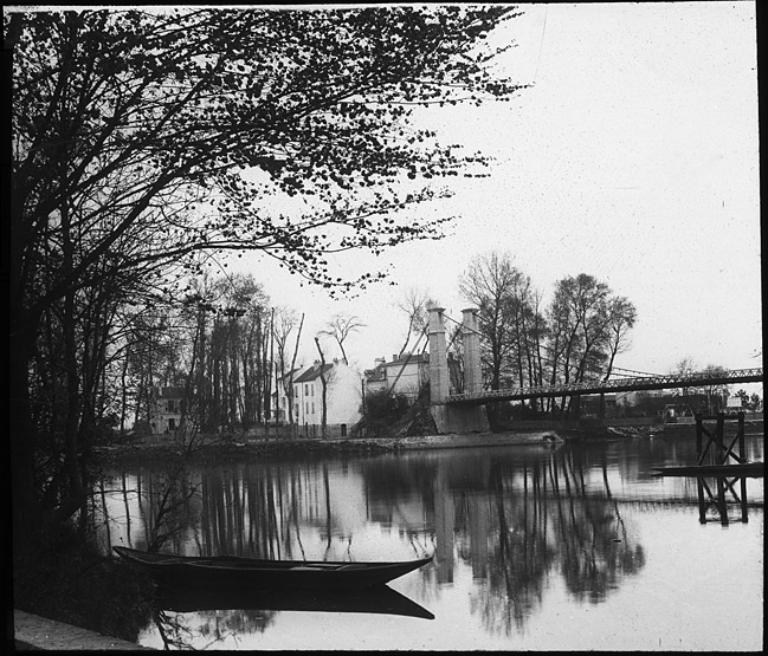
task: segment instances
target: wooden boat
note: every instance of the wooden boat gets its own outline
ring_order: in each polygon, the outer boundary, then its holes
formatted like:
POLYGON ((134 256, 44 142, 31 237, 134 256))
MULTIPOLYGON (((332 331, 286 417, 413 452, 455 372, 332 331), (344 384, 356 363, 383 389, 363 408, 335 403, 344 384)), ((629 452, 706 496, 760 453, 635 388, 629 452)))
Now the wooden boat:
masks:
POLYGON ((409 561, 393 562, 329 562, 321 561, 267 560, 228 556, 206 557, 194 557, 145 552, 118 546, 112 549, 122 558, 145 568, 159 581, 172 584, 176 582, 188 585, 216 585, 257 586, 261 588, 298 589, 336 589, 363 588, 383 584, 425 565, 431 561, 432 557, 409 561))
POLYGON ((326 590, 281 590, 245 589, 240 586, 193 587, 181 585, 159 586, 154 604, 158 609, 176 612, 191 612, 207 610, 239 610, 302 611, 387 614, 429 619, 434 619, 434 614, 415 602, 385 585, 374 586, 362 589, 326 590))

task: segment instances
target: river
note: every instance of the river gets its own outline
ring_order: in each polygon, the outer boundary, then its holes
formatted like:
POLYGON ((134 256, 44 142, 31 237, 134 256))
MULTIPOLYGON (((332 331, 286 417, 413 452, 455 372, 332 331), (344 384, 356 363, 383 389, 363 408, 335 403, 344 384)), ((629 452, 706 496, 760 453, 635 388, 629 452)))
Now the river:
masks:
MULTIPOLYGON (((430 564, 388 584, 424 612, 407 614, 333 611, 323 607, 307 610, 273 609, 247 599, 190 601, 191 609, 170 610, 161 601, 138 635, 140 645, 157 648, 281 650, 761 650, 763 620, 763 479, 746 479, 746 506, 730 496, 727 526, 714 505, 700 513, 696 478, 654 477, 651 467, 695 463, 693 428, 689 434, 545 447, 506 447, 410 452, 365 457, 274 461, 169 470, 161 465, 107 470, 98 485, 96 521, 100 543, 106 553, 117 544, 142 549, 159 539, 161 550, 192 555, 231 554, 283 559, 406 560, 433 554, 430 564)), ((747 437, 749 460, 763 460, 763 436, 747 437)))

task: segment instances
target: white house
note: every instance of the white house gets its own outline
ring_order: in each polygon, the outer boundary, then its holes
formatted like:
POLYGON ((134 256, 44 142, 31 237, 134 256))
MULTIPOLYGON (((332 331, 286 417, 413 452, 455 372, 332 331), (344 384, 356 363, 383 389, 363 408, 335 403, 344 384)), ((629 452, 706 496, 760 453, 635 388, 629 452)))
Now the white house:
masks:
POLYGON ((182 406, 184 391, 181 387, 164 387, 159 392, 155 392, 150 406, 149 415, 149 419, 150 429, 152 434, 161 434, 170 433, 176 430, 180 425, 182 414, 182 406))
POLYGON ((375 392, 384 389, 390 390, 394 394, 403 394, 412 399, 416 398, 422 385, 429 380, 429 354, 416 354, 404 353, 401 355, 393 354, 391 361, 387 362, 384 358, 380 358, 375 361, 376 365, 373 370, 365 370, 365 384, 367 393, 375 392))
MULTIPOLYGON (((288 422, 290 416, 288 410, 288 398, 287 391, 292 375, 294 380, 299 376, 302 371, 302 367, 297 367, 283 376, 277 377, 276 391, 272 393, 272 407, 278 421, 284 423, 288 422)), ((293 417, 294 423, 296 420, 296 412, 294 412, 293 417)))
POLYGON ((731 410, 742 410, 744 407, 743 398, 740 396, 729 396, 727 399, 726 409, 731 410))
MULTIPOLYGON (((300 432, 309 435, 319 435, 322 423, 323 401, 323 389, 322 376, 326 382, 326 417, 327 435, 332 436, 347 436, 353 425, 360 420, 361 392, 361 377, 359 373, 342 361, 334 359, 332 363, 327 363, 323 367, 319 361, 294 377, 293 383, 294 391, 294 407, 293 416, 300 432)), ((286 396, 283 403, 287 403, 286 396)))

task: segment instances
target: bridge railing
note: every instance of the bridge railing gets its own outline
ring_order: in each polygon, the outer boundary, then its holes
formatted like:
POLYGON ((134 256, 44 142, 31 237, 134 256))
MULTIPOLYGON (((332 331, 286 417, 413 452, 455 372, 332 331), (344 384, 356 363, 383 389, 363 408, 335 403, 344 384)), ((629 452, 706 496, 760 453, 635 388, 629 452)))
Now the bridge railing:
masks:
POLYGON ((763 368, 729 370, 718 373, 700 372, 688 374, 675 374, 656 376, 614 378, 607 381, 587 381, 541 386, 529 386, 496 390, 487 390, 471 394, 464 393, 449 395, 448 402, 501 398, 570 395, 578 393, 596 393, 620 390, 686 387, 724 384, 740 382, 760 382, 763 378, 763 368))

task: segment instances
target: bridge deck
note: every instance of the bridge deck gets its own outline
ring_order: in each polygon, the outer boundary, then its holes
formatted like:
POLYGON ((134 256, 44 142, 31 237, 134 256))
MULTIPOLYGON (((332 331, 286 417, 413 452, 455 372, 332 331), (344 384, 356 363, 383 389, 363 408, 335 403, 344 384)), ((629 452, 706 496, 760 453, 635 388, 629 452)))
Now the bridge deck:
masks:
POLYGON ((614 392, 680 388, 685 387, 698 387, 736 383, 763 382, 763 368, 757 368, 725 371, 720 374, 700 373, 651 377, 636 377, 618 378, 606 381, 591 381, 550 386, 541 386, 493 390, 487 390, 474 394, 455 394, 448 397, 447 402, 451 404, 475 404, 498 400, 521 400, 529 398, 555 397, 581 395, 587 395, 614 392))

